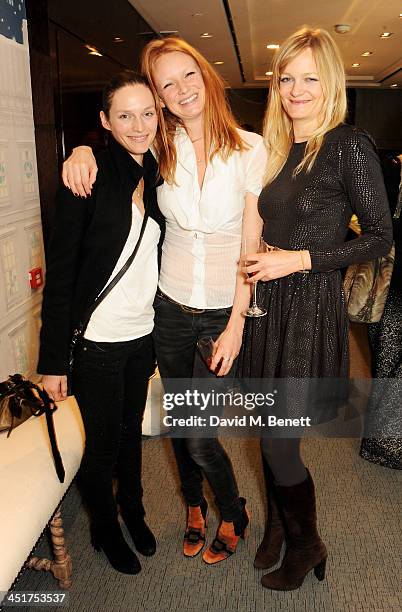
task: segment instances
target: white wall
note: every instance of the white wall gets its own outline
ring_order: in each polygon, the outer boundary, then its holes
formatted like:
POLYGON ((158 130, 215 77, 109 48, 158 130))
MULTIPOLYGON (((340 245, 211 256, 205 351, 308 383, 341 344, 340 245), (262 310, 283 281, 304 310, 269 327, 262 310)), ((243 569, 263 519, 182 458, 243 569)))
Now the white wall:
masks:
POLYGON ((23 45, 0 34, 0 380, 4 380, 10 374, 18 372, 30 377, 35 375, 40 322, 41 290, 31 290, 27 272, 32 268, 44 265, 43 247, 35 147, 29 64, 29 51, 26 21, 23 20, 23 45))

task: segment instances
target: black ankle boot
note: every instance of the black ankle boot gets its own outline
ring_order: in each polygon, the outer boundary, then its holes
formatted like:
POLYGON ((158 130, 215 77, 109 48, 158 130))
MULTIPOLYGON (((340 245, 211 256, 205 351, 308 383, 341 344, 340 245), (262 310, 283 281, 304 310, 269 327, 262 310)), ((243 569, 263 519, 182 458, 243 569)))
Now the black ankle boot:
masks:
POLYGON ((152 532, 146 523, 143 516, 139 516, 121 509, 121 515, 131 537, 137 551, 144 556, 151 556, 155 554, 156 550, 156 540, 152 532))
POLYGON ((117 520, 115 522, 99 525, 93 525, 91 530, 92 534, 92 544, 96 551, 102 550, 113 568, 119 572, 126 574, 138 574, 141 570, 140 562, 125 540, 117 520))

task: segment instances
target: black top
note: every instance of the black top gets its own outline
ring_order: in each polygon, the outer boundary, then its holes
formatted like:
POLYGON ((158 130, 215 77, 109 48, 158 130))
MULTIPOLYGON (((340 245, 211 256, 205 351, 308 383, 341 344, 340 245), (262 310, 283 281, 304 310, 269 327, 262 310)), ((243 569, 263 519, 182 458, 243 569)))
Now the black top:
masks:
MULTIPOLYGON (((245 338, 239 360, 239 373, 246 378, 345 378, 349 376, 348 320, 340 268, 352 263, 366 261, 389 252, 392 242, 391 218, 381 170, 373 142, 368 135, 350 126, 340 125, 327 134, 310 174, 303 171, 293 178, 293 172, 304 155, 305 143, 294 144, 284 167, 275 180, 261 192, 258 207, 264 222, 264 239, 270 244, 285 249, 309 249, 311 256, 313 273, 295 273, 267 282, 258 282, 258 303, 268 311, 266 316, 246 322, 245 338), (355 239, 345 242, 350 216, 357 213, 364 234, 355 239)), ((303 415, 306 408, 302 392, 300 398, 290 397, 284 409, 295 416, 303 415)), ((318 422, 332 417, 332 403, 323 401, 320 408, 313 406, 311 416, 318 422)))
POLYGON ((85 199, 75 197, 69 189, 61 185, 56 196, 55 224, 47 256, 46 283, 43 296, 41 337, 38 373, 62 375, 67 373, 68 357, 71 333, 110 278, 128 237, 132 221, 132 194, 142 177, 144 178, 144 205, 149 214, 160 226, 159 256, 164 234, 165 220, 157 205, 156 188, 159 183, 157 163, 151 152, 145 153, 141 167, 126 150, 111 137, 107 149, 97 156, 98 174, 90 196, 85 199))
POLYGON ((264 240, 269 244, 292 250, 306 249, 310 251, 312 268, 315 272, 342 268, 353 263, 360 263, 388 253, 392 243, 392 225, 382 172, 374 143, 369 135, 359 129, 343 124, 328 132, 310 174, 303 171, 293 178, 293 172, 304 155, 305 143, 294 143, 284 167, 276 179, 262 191, 259 202, 259 211, 264 220, 264 240), (345 242, 348 226, 353 212, 357 215, 363 234, 355 239, 345 242))

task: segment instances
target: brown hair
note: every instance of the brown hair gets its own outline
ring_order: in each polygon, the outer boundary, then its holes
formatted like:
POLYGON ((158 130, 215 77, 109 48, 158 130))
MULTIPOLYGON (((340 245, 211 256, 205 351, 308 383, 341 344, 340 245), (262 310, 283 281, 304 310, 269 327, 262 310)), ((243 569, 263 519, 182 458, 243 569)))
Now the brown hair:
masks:
MULTIPOLYGON (((168 37, 170 38, 151 40, 143 50, 141 61, 141 68, 143 73, 147 78, 158 104, 160 98, 154 81, 153 70, 157 59, 166 53, 179 52, 189 55, 199 66, 205 86, 206 97, 204 115, 204 132, 205 152, 211 151, 210 160, 218 153, 225 161, 236 150, 243 150, 247 148, 237 130, 238 124, 231 111, 225 95, 225 85, 223 80, 204 57, 198 51, 185 41, 178 38, 168 37)), ((177 161, 177 154, 174 142, 174 137, 177 125, 182 125, 181 120, 164 107, 163 112, 166 123, 165 139, 163 149, 158 150, 160 171, 166 181, 173 184, 177 161)))
POLYGON ((124 87, 131 85, 141 84, 150 89, 149 84, 144 76, 136 72, 129 70, 124 70, 114 75, 105 86, 102 93, 102 109, 106 117, 109 119, 109 115, 114 95, 117 91, 124 87))

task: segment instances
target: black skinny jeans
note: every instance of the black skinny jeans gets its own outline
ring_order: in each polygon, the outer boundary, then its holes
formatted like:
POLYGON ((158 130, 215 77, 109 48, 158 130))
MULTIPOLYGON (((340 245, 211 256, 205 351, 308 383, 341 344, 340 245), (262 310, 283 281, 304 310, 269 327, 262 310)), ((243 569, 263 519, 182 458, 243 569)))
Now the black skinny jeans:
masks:
POLYGON ((154 372, 155 364, 151 334, 131 341, 111 343, 95 342, 84 339, 78 348, 74 363, 73 380, 73 390, 79 405, 86 433, 86 442, 84 455, 81 467, 81 481, 84 497, 89 509, 92 521, 96 525, 109 524, 117 519, 117 510, 112 481, 115 468, 118 484, 118 501, 124 509, 141 518, 145 513, 142 502, 141 467, 141 427, 146 400, 149 376, 154 372))
MULTIPOLYGON (((197 341, 201 338, 210 336, 216 339, 224 329, 230 316, 231 309, 224 309, 207 310, 203 313, 193 313, 157 294, 154 305, 155 315, 154 339, 158 365, 162 379, 177 378, 194 378, 216 377, 203 362, 197 349, 197 341)), ((230 459, 217 438, 203 438, 171 438, 181 482, 181 489, 187 504, 191 506, 198 506, 203 498, 202 480, 204 472, 212 489, 223 520, 232 521, 242 515, 237 485, 230 459)))

